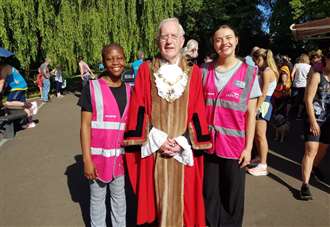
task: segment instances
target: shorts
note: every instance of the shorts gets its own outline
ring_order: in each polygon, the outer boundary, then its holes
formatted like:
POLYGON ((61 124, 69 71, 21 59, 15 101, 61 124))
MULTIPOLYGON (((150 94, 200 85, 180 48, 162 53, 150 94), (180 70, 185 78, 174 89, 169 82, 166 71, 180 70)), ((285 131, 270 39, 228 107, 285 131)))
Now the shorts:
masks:
POLYGON ((271 100, 271 96, 266 96, 266 98, 263 104, 266 103, 267 103, 269 107, 268 108, 267 110, 263 110, 266 112, 263 114, 259 112, 256 116, 256 120, 264 120, 268 122, 270 121, 272 114, 273 106, 272 108, 271 100))
POLYGON ((314 136, 310 131, 310 125, 308 121, 305 121, 304 126, 304 138, 305 142, 310 142, 314 141, 315 142, 319 142, 325 144, 330 144, 330 120, 323 122, 318 122, 318 123, 320 127, 320 135, 318 136, 314 136))
POLYGON ((18 91, 13 91, 9 92, 7 99, 7 101, 12 102, 10 101, 15 101, 26 102, 26 91, 24 90, 16 90, 18 91))
POLYGON ((299 104, 300 105, 304 105, 304 99, 305 87, 301 87, 297 88, 298 87, 294 87, 292 88, 291 99, 291 104, 295 105, 299 104))

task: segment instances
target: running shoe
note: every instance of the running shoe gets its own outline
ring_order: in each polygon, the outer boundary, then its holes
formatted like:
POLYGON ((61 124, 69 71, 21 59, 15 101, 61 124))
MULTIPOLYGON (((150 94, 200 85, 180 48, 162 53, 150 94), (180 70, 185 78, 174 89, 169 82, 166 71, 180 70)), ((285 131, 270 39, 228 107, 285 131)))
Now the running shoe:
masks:
POLYGON ((308 184, 302 184, 300 192, 300 198, 303 200, 311 200, 313 199, 312 196, 311 192, 309 188, 308 184))
POLYGON ((36 127, 36 123, 32 122, 27 124, 23 126, 22 127, 22 128, 27 129, 33 128, 36 127))
POLYGON ((263 164, 259 163, 260 164, 256 164, 258 165, 252 168, 250 168, 247 170, 249 174, 250 174, 254 176, 264 176, 268 175, 267 166, 267 164, 263 164))

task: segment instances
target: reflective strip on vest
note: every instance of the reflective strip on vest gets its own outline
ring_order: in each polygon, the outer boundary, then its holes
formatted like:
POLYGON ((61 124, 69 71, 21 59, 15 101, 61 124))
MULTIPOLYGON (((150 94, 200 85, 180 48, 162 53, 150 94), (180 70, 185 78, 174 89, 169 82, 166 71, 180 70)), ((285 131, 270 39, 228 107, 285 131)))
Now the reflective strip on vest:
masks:
POLYGON ((248 97, 249 94, 253 86, 253 84, 251 83, 254 77, 253 78, 254 69, 256 69, 252 66, 248 66, 246 76, 247 76, 246 85, 250 85, 250 84, 252 85, 251 88, 246 87, 243 91, 241 95, 241 100, 243 101, 248 99, 251 97, 248 97))
POLYGON ((215 104, 214 106, 215 99, 208 99, 210 98, 206 99, 206 105, 221 107, 234 110, 239 111, 245 112, 246 111, 246 107, 241 105, 242 104, 230 101, 217 99, 215 104))
POLYGON ((101 129, 118 130, 125 130, 126 125, 125 123, 115 122, 109 122, 99 121, 101 122, 96 121, 92 121, 91 126, 94 129, 101 129))
POLYGON ((105 157, 117 157, 121 155, 122 154, 124 154, 124 148, 111 149, 107 149, 97 148, 91 147, 91 154, 94 155, 101 155, 105 157))
POLYGON ((215 130, 219 132, 223 135, 227 135, 232 136, 241 137, 245 138, 245 131, 243 131, 232 129, 222 127, 218 126, 214 126, 215 130))
POLYGON ((100 84, 98 80, 91 80, 93 84, 94 89, 95 101, 97 113, 96 120, 98 122, 103 122, 104 111, 103 108, 103 97, 101 88, 100 84))

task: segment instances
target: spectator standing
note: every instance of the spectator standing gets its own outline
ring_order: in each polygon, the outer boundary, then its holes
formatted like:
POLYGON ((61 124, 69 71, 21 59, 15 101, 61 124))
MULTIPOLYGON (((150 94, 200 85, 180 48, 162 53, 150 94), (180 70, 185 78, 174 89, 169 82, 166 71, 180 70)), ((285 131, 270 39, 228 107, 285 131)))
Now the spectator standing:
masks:
POLYGON ((140 66, 143 62, 144 58, 144 52, 140 50, 139 52, 138 50, 138 59, 133 62, 131 66, 132 66, 134 77, 134 79, 137 75, 138 70, 140 66))
POLYGON ((268 174, 267 167, 267 156, 269 147, 266 134, 267 130, 267 125, 271 118, 273 108, 271 103, 271 99, 274 91, 276 87, 279 76, 279 74, 271 49, 266 49, 260 48, 253 53, 253 58, 259 70, 259 74, 258 78, 262 93, 257 102, 257 113, 255 133, 255 137, 254 139, 260 160, 254 160, 257 162, 257 166, 248 169, 249 173, 254 176, 264 176, 268 174))
POLYGON ((250 55, 246 56, 244 60, 246 61, 244 62, 252 66, 255 66, 255 61, 254 63, 253 56, 254 52, 258 50, 259 49, 261 48, 257 46, 254 46, 251 51, 250 55))
POLYGON ((313 71, 321 73, 323 72, 324 63, 323 65, 322 59, 323 55, 322 50, 319 49, 315 51, 312 51, 311 56, 311 64, 313 71))
POLYGON ((81 55, 79 58, 79 68, 80 74, 82 81, 82 87, 83 87, 87 84, 89 80, 95 78, 95 76, 86 62, 83 61, 84 58, 81 55))
POLYGON ((44 62, 44 63, 41 64, 40 69, 42 76, 42 82, 43 80, 42 87, 42 101, 44 102, 48 102, 49 98, 50 84, 50 73, 49 69, 50 59, 48 58, 46 58, 44 62))
POLYGON ((307 54, 303 54, 299 57, 299 61, 298 63, 294 65, 291 75, 293 83, 292 85, 291 104, 288 105, 288 111, 290 111, 292 107, 293 106, 298 105, 298 109, 297 118, 301 120, 304 109, 304 95, 307 82, 307 76, 311 68, 310 62, 309 58, 307 54))
POLYGON ((35 82, 37 85, 39 90, 40 98, 41 99, 43 98, 42 93, 43 77, 39 66, 38 70, 37 79, 36 77, 36 82, 35 82))
POLYGON ((302 162, 302 184, 300 192, 301 199, 308 200, 312 199, 312 194, 309 188, 309 182, 311 173, 314 165, 314 173, 317 177, 320 176, 317 166, 325 155, 330 143, 330 98, 330 53, 327 53, 325 62, 326 62, 322 72, 314 72, 309 76, 306 91, 305 98, 307 117, 305 120, 305 128, 304 132, 305 142, 305 153, 302 162))
POLYGON ((291 93, 291 77, 289 69, 289 67, 285 65, 283 65, 280 69, 280 76, 275 90, 273 94, 274 112, 276 112, 276 114, 280 114, 287 117, 288 116, 287 105, 288 105, 291 93))
POLYGON ((182 53, 183 51, 183 56, 185 56, 187 60, 189 65, 197 64, 198 50, 198 42, 195 40, 194 39, 190 39, 187 43, 185 47, 184 46, 182 53))
POLYGON ((60 93, 62 92, 63 78, 62 74, 62 69, 61 65, 57 65, 55 69, 52 72, 52 74, 56 77, 54 78, 55 82, 56 92, 57 98, 61 98, 64 96, 60 93))

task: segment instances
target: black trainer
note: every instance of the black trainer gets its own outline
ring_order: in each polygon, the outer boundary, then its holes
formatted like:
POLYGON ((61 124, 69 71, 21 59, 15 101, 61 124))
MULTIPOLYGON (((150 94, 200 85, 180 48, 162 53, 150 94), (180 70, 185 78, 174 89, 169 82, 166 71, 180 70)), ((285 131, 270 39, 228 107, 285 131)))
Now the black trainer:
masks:
POLYGON ((312 172, 315 179, 317 181, 320 183, 323 183, 323 185, 325 181, 325 177, 324 176, 318 167, 313 167, 313 168, 312 172))
POLYGON ((300 192, 300 196, 302 200, 311 200, 313 199, 312 196, 311 192, 308 185, 306 184, 302 184, 300 192))

